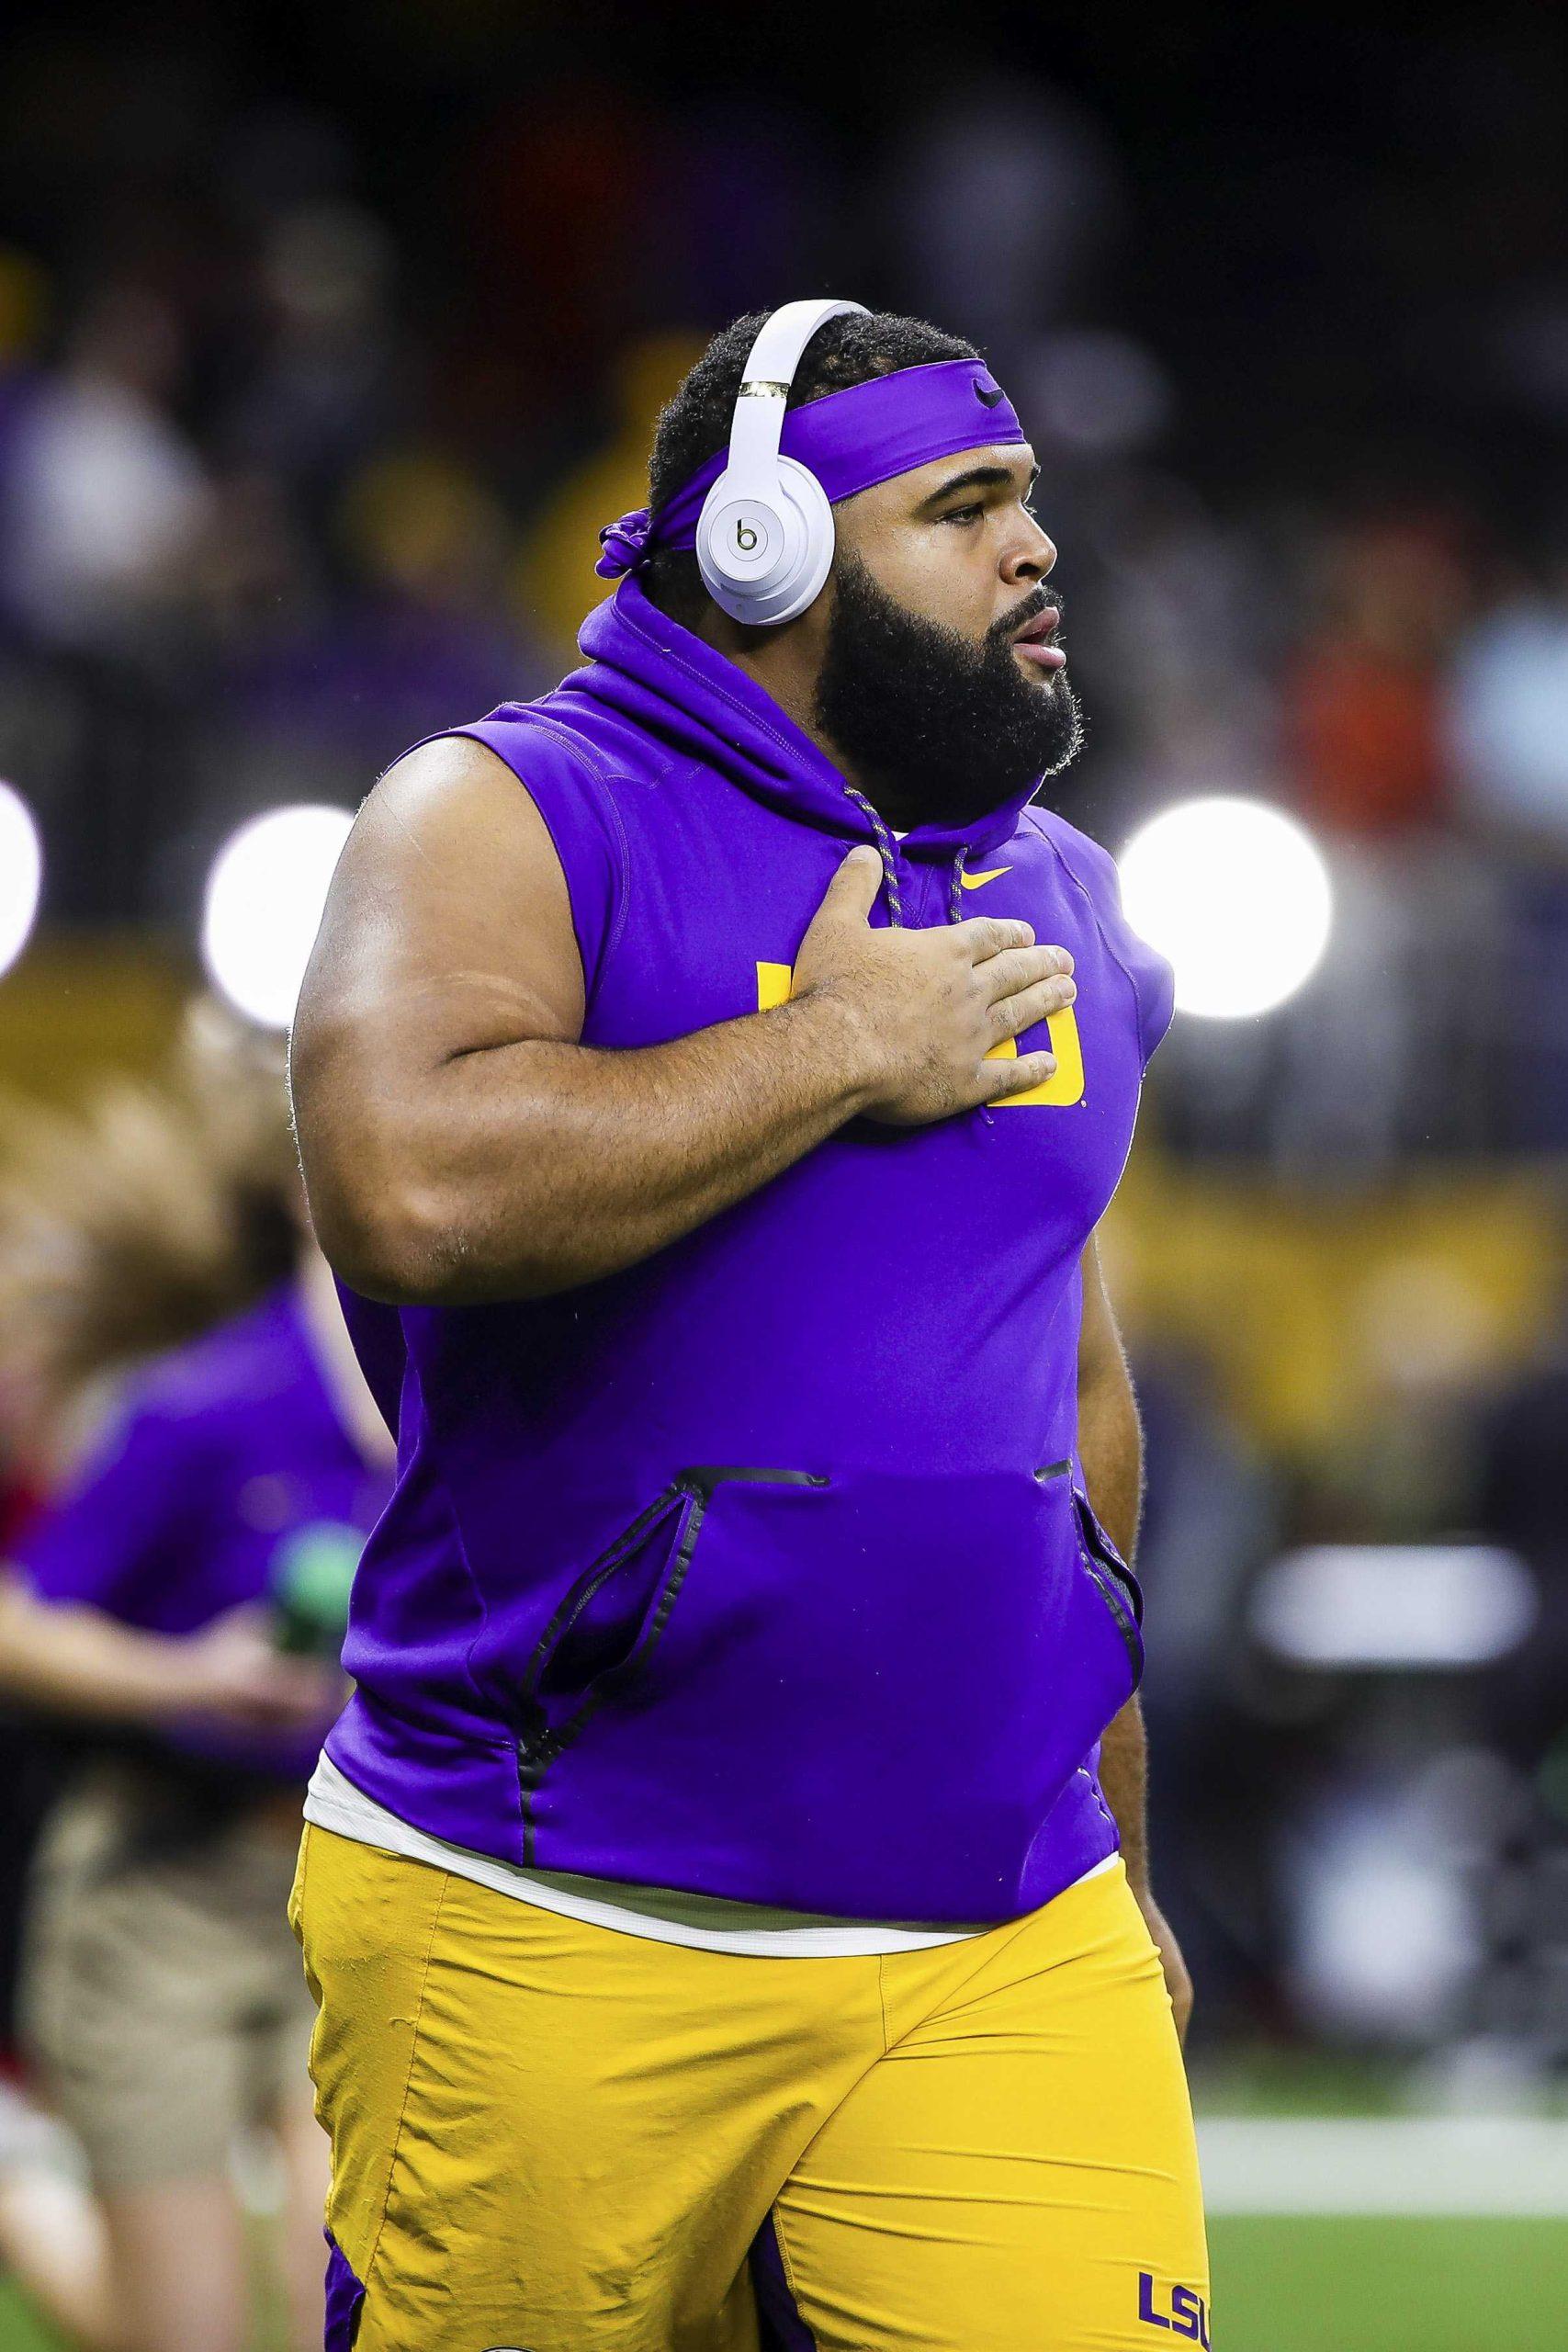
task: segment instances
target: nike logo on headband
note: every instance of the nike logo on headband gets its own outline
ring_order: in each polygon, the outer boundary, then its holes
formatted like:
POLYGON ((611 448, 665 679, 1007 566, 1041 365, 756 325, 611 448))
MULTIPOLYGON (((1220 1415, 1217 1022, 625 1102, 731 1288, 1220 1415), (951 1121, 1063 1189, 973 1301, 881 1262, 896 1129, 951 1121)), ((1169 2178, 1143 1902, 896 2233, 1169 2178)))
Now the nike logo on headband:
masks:
POLYGON ((987 388, 976 380, 972 385, 976 398, 990 410, 998 407, 1007 396, 1000 387, 987 388))

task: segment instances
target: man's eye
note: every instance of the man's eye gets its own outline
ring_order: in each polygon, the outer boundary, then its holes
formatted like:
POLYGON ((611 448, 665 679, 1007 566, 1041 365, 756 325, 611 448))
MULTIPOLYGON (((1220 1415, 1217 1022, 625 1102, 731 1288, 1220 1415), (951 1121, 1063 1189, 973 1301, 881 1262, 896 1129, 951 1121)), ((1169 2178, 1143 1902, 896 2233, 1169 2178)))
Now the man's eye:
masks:
POLYGON ((973 504, 953 510, 950 510, 940 518, 945 523, 966 523, 979 518, 985 510, 978 504, 973 504))

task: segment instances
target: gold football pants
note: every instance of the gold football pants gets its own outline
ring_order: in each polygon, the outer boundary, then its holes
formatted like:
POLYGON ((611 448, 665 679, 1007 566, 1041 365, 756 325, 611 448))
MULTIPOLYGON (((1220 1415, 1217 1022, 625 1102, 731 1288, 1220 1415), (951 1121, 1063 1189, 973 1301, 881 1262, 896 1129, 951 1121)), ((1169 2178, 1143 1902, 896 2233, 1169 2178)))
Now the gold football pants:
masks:
POLYGON ((311 2061, 320 2113, 333 2141, 327 2352, 1159 2352, 1210 2341, 1205 2243, 1188 2092, 1159 1963, 1120 1864, 1018 1921, 950 1946, 874 1958, 752 1958, 672 1946, 559 1917, 446 1871, 308 1826, 289 1908, 319 2008, 311 2061))

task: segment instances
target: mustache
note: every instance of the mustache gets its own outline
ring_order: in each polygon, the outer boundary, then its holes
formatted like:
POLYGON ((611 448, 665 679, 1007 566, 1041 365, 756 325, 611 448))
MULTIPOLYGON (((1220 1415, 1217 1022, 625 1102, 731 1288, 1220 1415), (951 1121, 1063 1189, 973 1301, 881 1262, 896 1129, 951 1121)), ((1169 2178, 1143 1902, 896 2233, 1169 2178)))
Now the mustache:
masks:
POLYGON ((987 630, 984 644, 1010 642, 1015 633, 1048 608, 1055 607, 1066 620, 1066 602, 1060 592, 1042 582, 987 630))

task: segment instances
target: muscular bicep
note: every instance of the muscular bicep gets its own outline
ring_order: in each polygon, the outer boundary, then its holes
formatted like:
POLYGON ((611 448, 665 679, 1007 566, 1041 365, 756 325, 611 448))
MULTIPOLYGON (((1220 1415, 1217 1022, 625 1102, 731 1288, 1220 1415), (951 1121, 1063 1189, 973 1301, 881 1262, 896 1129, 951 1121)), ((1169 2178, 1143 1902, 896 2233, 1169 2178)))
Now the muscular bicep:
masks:
POLYGON ((352 1232, 407 1175, 404 1161, 436 1099, 442 1073, 461 1058, 540 1041, 576 1041, 583 1025, 584 979, 565 878, 549 831, 525 788, 502 760, 470 739, 446 738, 419 748, 387 773, 361 808, 337 868, 299 1001, 291 1041, 290 1077, 299 1138, 313 1214, 324 1241, 342 1238, 352 1260, 352 1232))
POLYGON ((345 1028, 362 1047, 395 1037, 402 1052, 439 1060, 454 1053, 533 1035, 572 1040, 581 1034, 583 976, 561 865, 545 822, 517 776, 490 751, 467 738, 445 738, 421 747, 389 771, 362 806, 334 876, 296 1019, 296 1069, 305 1072, 324 1041, 345 1028))

